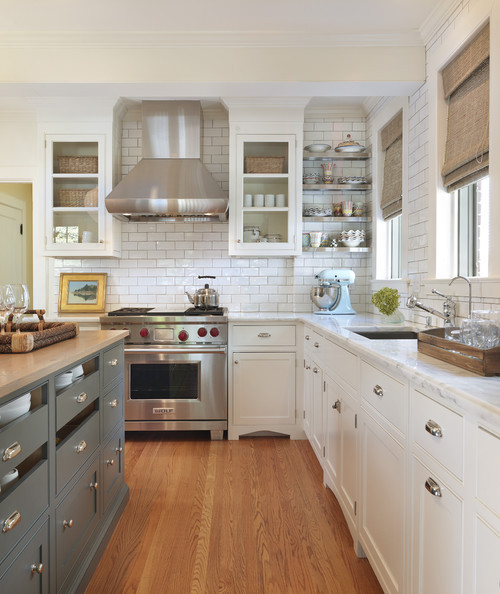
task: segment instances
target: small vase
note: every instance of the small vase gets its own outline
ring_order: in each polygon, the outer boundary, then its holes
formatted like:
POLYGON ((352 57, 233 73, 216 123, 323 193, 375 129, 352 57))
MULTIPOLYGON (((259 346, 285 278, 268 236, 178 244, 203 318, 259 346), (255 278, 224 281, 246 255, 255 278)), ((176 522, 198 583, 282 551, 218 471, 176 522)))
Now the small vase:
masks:
POLYGON ((404 322, 405 320, 403 313, 398 309, 396 311, 389 315, 382 314, 383 321, 384 323, 395 324, 399 324, 404 322))

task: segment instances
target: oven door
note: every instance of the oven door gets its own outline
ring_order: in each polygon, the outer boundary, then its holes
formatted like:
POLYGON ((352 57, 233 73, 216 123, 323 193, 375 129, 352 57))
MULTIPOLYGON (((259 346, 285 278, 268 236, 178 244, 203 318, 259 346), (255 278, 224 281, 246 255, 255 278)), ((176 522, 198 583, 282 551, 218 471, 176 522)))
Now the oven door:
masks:
POLYGON ((125 421, 181 421, 204 420, 227 420, 227 358, 226 347, 207 347, 183 349, 172 347, 139 347, 127 346, 125 350, 125 421))

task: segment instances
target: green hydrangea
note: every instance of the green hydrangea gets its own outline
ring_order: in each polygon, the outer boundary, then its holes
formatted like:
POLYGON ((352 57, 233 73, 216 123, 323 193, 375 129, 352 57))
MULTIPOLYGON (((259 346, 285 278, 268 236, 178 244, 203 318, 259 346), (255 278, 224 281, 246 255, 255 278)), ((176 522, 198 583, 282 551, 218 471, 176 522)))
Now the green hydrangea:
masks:
POLYGON ((388 287, 384 287, 372 295, 371 302, 383 315, 391 315, 398 309, 400 302, 400 295, 397 289, 393 289, 388 287))

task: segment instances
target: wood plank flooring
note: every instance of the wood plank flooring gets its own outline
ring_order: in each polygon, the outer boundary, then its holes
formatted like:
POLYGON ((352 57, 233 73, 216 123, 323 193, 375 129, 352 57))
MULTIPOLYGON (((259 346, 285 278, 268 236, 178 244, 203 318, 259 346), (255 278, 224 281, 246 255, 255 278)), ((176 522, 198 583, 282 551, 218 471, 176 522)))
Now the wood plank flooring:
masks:
POLYGON ((308 442, 264 437, 231 441, 210 442, 206 433, 128 433, 125 444, 126 480, 130 488, 130 500, 85 594, 213 594, 217 593, 246 594, 369 594, 382 592, 368 561, 355 556, 351 538, 338 503, 331 491, 323 486, 321 469, 308 442))

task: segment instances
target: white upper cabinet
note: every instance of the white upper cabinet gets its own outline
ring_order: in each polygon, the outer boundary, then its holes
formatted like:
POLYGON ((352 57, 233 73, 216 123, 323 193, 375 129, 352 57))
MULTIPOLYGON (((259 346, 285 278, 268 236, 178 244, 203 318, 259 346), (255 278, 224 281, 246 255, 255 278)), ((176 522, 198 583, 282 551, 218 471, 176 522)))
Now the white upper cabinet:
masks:
POLYGON ((301 179, 303 132, 303 107, 239 107, 228 102, 230 115, 230 197, 229 220, 229 254, 239 256, 292 256, 301 254, 301 179))
POLYGON ((119 236, 120 224, 105 210, 104 199, 110 188, 111 175, 109 165, 110 159, 106 134, 45 134, 46 190, 45 194, 46 210, 46 220, 45 255, 60 257, 119 257, 119 236))

